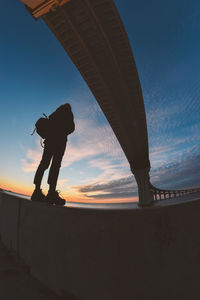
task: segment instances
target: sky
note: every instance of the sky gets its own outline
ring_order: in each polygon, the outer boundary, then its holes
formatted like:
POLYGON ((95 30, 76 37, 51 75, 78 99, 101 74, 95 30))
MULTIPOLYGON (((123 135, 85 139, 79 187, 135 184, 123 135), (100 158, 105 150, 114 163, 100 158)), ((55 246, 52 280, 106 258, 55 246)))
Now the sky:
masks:
MULTIPOLYGON (((30 135, 38 118, 44 113, 49 115, 60 105, 67 102, 71 104, 75 119, 76 131, 70 135, 59 178, 58 185, 61 195, 69 201, 88 202, 124 202, 137 200, 137 186, 124 154, 110 126, 92 94, 76 68, 47 25, 41 20, 35 21, 26 10, 20 1, 12 0, 0 0, 0 17, 1 21, 0 32, 1 45, 0 52, 0 98, 1 102, 0 119, 0 137, 1 143, 0 154, 0 187, 17 192, 30 195, 34 187, 33 182, 34 173, 40 161, 42 153, 39 135, 30 135)), ((134 55, 142 87, 147 120, 151 168, 150 175, 152 184, 160 188, 171 189, 181 189, 199 186, 200 174, 200 99, 200 38, 200 0, 114 0, 126 29, 134 55)), ((46 193, 48 187, 46 174, 43 181, 43 188, 46 193)))

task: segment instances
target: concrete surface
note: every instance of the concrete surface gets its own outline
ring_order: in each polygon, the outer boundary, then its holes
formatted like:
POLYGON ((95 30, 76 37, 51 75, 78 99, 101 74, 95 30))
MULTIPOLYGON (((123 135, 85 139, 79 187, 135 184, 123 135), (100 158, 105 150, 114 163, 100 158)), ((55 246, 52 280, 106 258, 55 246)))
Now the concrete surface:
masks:
POLYGON ((84 300, 116 300, 171 299, 200 299, 200 200, 189 201, 160 205, 150 208, 122 210, 101 210, 59 207, 49 206, 45 204, 33 202, 6 194, 0 193, 0 230, 3 244, 16 256, 20 258, 34 276, 53 291, 67 299, 65 295, 69 294, 84 300))
POLYGON ((16 257, 12 256, 2 243, 0 238, 0 299, 5 300, 26 300, 24 299, 33 300, 73 300, 77 299, 69 295, 64 298, 57 295, 41 283, 31 275, 28 267, 20 263, 20 262, 16 257))

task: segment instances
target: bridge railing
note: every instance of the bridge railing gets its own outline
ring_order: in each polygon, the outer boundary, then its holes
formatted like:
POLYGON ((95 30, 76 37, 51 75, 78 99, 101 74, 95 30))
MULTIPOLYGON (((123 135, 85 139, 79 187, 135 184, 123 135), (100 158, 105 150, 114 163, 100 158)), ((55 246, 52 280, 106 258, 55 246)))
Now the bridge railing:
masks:
POLYGON ((169 190, 161 189, 157 188, 150 183, 150 189, 153 194, 154 199, 155 201, 160 200, 165 200, 167 199, 180 197, 186 195, 192 194, 195 193, 200 192, 200 187, 188 189, 176 190, 169 190))

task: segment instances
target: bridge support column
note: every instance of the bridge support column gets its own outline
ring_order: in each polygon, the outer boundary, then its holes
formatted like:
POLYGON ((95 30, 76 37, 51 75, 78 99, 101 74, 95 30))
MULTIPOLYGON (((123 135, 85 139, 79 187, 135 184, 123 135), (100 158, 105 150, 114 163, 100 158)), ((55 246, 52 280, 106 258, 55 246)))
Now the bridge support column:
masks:
POLYGON ((148 206, 152 205, 154 200, 153 196, 153 192, 150 189, 150 182, 149 173, 149 169, 139 169, 137 170, 131 169, 135 177, 136 181, 138 185, 139 204, 141 206, 148 206))

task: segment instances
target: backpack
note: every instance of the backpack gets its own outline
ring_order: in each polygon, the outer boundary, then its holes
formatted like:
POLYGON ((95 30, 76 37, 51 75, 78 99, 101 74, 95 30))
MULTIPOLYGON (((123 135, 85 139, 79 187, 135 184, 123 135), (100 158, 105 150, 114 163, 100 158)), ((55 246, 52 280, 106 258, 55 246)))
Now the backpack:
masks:
POLYGON ((60 112, 57 110, 54 112, 49 116, 49 120, 52 124, 52 129, 59 135, 61 134, 68 135, 75 131, 75 127, 73 113, 70 111, 64 113, 64 115, 60 112))
MULTIPOLYGON (((39 118, 35 124, 35 128, 32 134, 30 135, 33 135, 35 131, 37 132, 39 136, 43 139, 45 139, 51 135, 53 127, 57 132, 59 132, 61 128, 55 126, 54 121, 56 116, 58 116, 56 112, 55 112, 49 116, 49 119, 43 112, 44 117, 39 118)), ((71 112, 69 116, 67 119, 67 131, 65 128, 65 134, 70 134, 75 130, 75 126, 74 122, 73 115, 71 112)))
POLYGON ((32 134, 30 135, 33 135, 35 131, 37 132, 39 136, 43 139, 46 139, 48 137, 50 129, 50 121, 48 117, 44 114, 43 113, 44 117, 39 118, 35 124, 35 128, 32 134))

